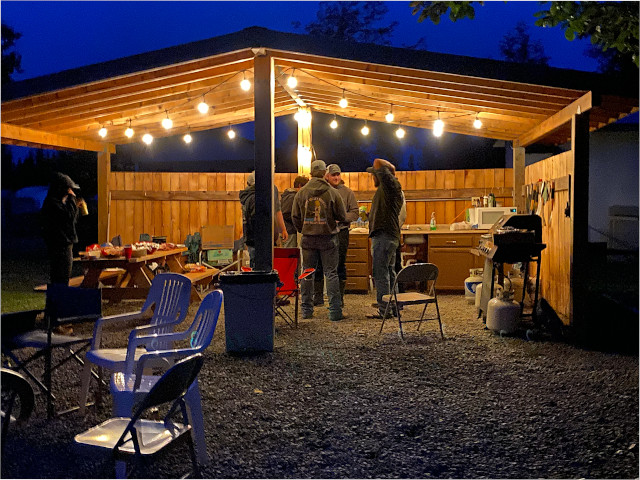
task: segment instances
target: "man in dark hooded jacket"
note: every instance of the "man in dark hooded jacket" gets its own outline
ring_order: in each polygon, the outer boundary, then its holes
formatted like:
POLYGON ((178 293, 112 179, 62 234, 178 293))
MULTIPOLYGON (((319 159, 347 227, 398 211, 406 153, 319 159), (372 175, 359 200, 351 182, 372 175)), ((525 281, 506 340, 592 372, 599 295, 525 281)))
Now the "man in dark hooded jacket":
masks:
MULTIPOLYGON (((329 300, 329 319, 337 322, 343 318, 338 276, 337 272, 338 260, 338 222, 345 222, 346 214, 344 204, 339 194, 324 178, 327 168, 325 162, 321 160, 315 160, 311 165, 311 180, 295 195, 292 211, 292 221, 297 230, 302 233, 301 247, 303 255, 303 269, 315 268, 320 260, 324 272, 329 300)), ((311 275, 302 280, 301 290, 303 318, 309 319, 313 317, 313 276, 311 275)))
POLYGON ((291 220, 291 215, 294 197, 301 188, 310 180, 304 176, 297 176, 294 180, 293 188, 288 188, 282 193, 281 202, 282 213, 286 229, 288 236, 287 240, 283 243, 283 247, 288 248, 294 248, 298 246, 296 229, 291 220))
POLYGON ((79 211, 75 191, 80 188, 70 177, 61 173, 55 173, 52 180, 41 210, 42 232, 48 251, 50 267, 50 283, 68 285, 71 274, 73 258, 72 247, 78 241, 76 226, 79 211))

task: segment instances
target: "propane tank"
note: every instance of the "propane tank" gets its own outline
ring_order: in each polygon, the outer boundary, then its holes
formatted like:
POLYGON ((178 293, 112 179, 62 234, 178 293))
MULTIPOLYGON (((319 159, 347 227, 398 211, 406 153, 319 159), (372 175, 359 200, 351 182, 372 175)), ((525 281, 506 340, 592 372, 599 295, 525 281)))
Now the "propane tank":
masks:
POLYGON ((481 306, 482 287, 483 288, 482 284, 480 284, 476 286, 475 299, 475 308, 479 313, 481 309, 480 304, 481 306))
POLYGON ((518 326, 520 318, 520 305, 513 300, 513 291, 504 289, 488 302, 486 323, 486 327, 496 332, 509 334, 514 332, 518 326))
POLYGON ((473 304, 475 300, 477 287, 482 284, 483 278, 483 269, 475 268, 470 270, 470 276, 465 279, 464 284, 465 298, 468 304, 473 304))

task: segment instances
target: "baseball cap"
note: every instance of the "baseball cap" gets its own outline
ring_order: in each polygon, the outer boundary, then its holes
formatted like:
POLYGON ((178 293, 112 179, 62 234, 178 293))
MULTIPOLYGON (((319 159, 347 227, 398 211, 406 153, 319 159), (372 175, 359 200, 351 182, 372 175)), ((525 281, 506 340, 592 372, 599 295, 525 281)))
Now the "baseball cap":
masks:
POLYGON ((375 169, 372 167, 368 167, 366 170, 367 173, 374 173, 375 169))
POLYGON ((317 170, 326 170, 327 168, 326 163, 322 160, 316 160, 311 163, 311 172, 313 172, 317 170))
POLYGON ((65 187, 65 188, 78 189, 81 187, 73 181, 70 177, 62 173, 56 172, 53 179, 52 184, 56 184, 65 187))
POLYGON ((255 172, 251 172, 247 178, 247 185, 250 186, 255 184, 255 172))
POLYGON ((340 167, 336 164, 330 164, 327 168, 329 174, 331 175, 339 173, 341 173, 341 171, 340 167))

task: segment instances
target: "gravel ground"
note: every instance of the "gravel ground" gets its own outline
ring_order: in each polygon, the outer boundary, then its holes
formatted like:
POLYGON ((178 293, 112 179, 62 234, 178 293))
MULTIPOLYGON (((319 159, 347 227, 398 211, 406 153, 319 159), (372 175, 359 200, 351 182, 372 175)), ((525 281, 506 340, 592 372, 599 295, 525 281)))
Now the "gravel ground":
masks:
MULTIPOLYGON (((329 322, 326 309, 317 309, 313 320, 301 320, 297 331, 277 319, 274 353, 245 357, 229 356, 224 351, 224 321, 222 315, 211 347, 205 352, 206 362, 200 376, 210 462, 202 474, 211 478, 638 478, 638 356, 591 351, 543 339, 528 341, 524 336, 500 337, 486 330, 460 294, 439 297, 446 339, 441 341, 435 321, 424 324, 419 331, 408 324, 404 342, 398 337, 396 324, 389 320, 380 336, 379 321, 364 318, 371 310, 372 295, 347 295, 344 322, 329 322)), ((102 407, 91 409, 84 419, 75 412, 48 422, 42 419, 45 410, 41 398, 29 423, 10 432, 2 458, 2 478, 92 478, 108 476, 103 458, 78 456, 72 436, 109 417, 111 405, 108 397, 102 407)), ((150 478, 170 478, 182 475, 189 467, 188 456, 182 446, 156 462, 145 475, 150 478)), ((70 383, 61 388, 61 404, 73 404, 79 383, 78 370, 69 366, 62 376, 70 383)), ((105 314, 135 310, 141 303, 125 302, 115 306, 105 305, 105 314)), ((127 332, 111 332, 112 342, 124 339, 127 332)))

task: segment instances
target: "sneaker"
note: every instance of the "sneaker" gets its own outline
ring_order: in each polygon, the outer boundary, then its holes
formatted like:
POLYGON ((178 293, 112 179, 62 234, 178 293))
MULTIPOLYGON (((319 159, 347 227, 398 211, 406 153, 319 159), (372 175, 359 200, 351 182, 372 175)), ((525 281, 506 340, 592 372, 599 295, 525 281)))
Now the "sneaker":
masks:
POLYGON ((344 320, 350 318, 342 313, 339 317, 333 318, 330 317, 330 320, 335 322, 338 321, 344 320))
POLYGON ((307 313, 303 312, 302 314, 302 318, 305 319, 312 319, 313 317, 313 312, 307 313))
POLYGON ((324 301, 322 299, 318 300, 314 299, 314 303, 313 301, 314 306, 324 306, 324 301))
MULTIPOLYGON (((379 312, 377 312, 375 313, 366 315, 366 318, 371 319, 383 319, 383 314, 379 312)), ((394 318, 393 312, 388 312, 386 317, 385 318, 387 319, 394 318)))

